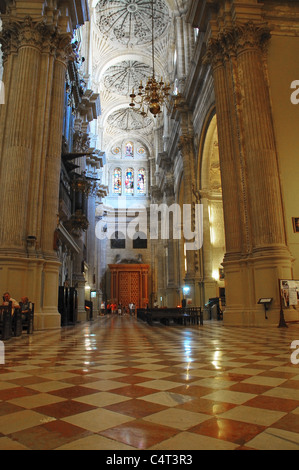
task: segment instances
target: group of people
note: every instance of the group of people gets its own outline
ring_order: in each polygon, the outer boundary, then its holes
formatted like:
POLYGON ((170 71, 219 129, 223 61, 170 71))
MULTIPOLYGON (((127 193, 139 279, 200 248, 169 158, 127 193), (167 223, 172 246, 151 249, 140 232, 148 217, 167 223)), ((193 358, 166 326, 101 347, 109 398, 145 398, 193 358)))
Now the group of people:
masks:
POLYGON ((10 302, 12 305, 12 314, 14 313, 15 309, 21 308, 22 315, 22 319, 26 320, 25 319, 31 308, 30 302, 28 297, 22 297, 20 302, 17 301, 13 298, 11 296, 9 292, 5 292, 3 295, 3 301, 2 306, 9 306, 10 302))
POLYGON ((118 305, 114 302, 108 302, 106 306, 106 304, 104 301, 101 306, 101 313, 124 315, 128 314, 133 315, 135 315, 136 309, 136 307, 134 303, 130 302, 128 306, 125 306, 120 303, 118 305))

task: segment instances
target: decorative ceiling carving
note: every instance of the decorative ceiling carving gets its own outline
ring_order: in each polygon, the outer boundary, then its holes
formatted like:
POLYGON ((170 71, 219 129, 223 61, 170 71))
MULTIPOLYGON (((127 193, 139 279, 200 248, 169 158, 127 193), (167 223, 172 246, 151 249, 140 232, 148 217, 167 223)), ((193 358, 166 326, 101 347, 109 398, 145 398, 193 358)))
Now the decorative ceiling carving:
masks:
POLYGON ((132 88, 137 90, 141 82, 146 83, 149 77, 152 76, 153 72, 152 68, 145 64, 137 61, 124 61, 110 67, 106 72, 104 78, 104 84, 106 88, 110 91, 118 94, 127 96, 132 92, 132 88))
POLYGON ((151 130, 153 126, 153 122, 151 118, 144 118, 139 114, 130 109, 125 108, 114 112, 108 118, 107 123, 112 127, 119 129, 120 131, 124 131, 128 132, 132 131, 151 130))
MULTIPOLYGON (((96 7, 96 11, 97 17, 96 21, 100 31, 110 39, 128 47, 148 45, 152 40, 152 5, 151 0, 99 0, 96 7)), ((157 39, 164 35, 170 22, 170 17, 169 10, 164 0, 154 0, 154 12, 155 38, 157 39)))

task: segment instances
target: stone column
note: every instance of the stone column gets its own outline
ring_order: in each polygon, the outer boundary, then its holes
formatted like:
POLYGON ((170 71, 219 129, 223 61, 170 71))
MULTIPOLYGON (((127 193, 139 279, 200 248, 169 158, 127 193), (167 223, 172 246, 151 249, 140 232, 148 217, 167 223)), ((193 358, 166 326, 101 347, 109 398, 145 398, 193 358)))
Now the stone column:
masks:
MULTIPOLYGON (((180 302, 180 298, 179 294, 180 288, 178 280, 178 274, 180 269, 179 264, 178 249, 178 240, 174 239, 174 230, 173 217, 171 213, 169 221, 169 239, 167 242, 167 257, 166 261, 167 277, 167 307, 176 307, 180 302)), ((164 196, 167 205, 169 209, 175 202, 174 186, 175 186, 174 180, 172 171, 168 174, 166 174, 166 183, 164 189, 164 196)))
MULTIPOLYGON (((151 258, 152 262, 151 266, 152 282, 151 292, 152 292, 151 306, 153 306, 156 300, 161 307, 160 297, 164 295, 164 288, 163 283, 165 279, 164 270, 164 242, 159 235, 158 239, 154 238, 151 238, 151 258)), ((163 201, 163 195, 160 189, 156 186, 151 186, 151 198, 152 204, 156 204, 160 205, 163 201)), ((156 226, 157 234, 161 233, 160 221, 157 228, 156 226)), ((150 237, 153 237, 152 232, 150 237)))
POLYGON ((0 211, 4 216, 0 231, 0 283, 3 289, 10 291, 13 297, 19 299, 26 294, 35 305, 35 329, 60 327, 60 316, 57 309, 58 303, 58 290, 59 266, 54 248, 54 234, 57 224, 58 199, 60 170, 62 124, 64 100, 64 87, 67 58, 66 54, 72 35, 59 33, 54 23, 28 17, 14 17, 9 14, 2 16, 2 31, 0 37, 4 55, 4 78, 6 93, 6 104, 1 107, 0 132, 0 175, 1 179, 0 192, 0 211), (64 57, 62 61, 58 58, 63 51, 64 57))
MULTIPOLYGON (((195 206, 197 203, 196 192, 195 165, 194 139, 192 134, 184 132, 185 127, 184 122, 186 119, 183 114, 182 123, 183 133, 180 137, 179 142, 179 149, 181 152, 183 160, 184 195, 184 205, 189 206, 191 211, 191 221, 184 218, 183 223, 187 225, 189 230, 195 231, 195 206)), ((199 285, 198 278, 199 274, 198 270, 199 256, 199 246, 198 249, 191 250, 187 250, 186 254, 187 262, 187 272, 185 280, 185 284, 191 288, 191 294, 193 306, 199 305, 199 285)), ((186 240, 186 243, 192 243, 194 240, 186 240)))
POLYGON ((175 29, 176 37, 177 59, 177 71, 178 77, 180 81, 185 79, 186 75, 185 59, 184 46, 184 38, 183 21, 181 16, 176 16, 175 19, 175 29))
POLYGON ((58 300, 59 263, 56 252, 54 250, 54 236, 57 226, 57 222, 59 202, 59 187, 61 163, 61 140, 63 124, 64 99, 66 67, 72 53, 72 49, 70 44, 71 38, 70 34, 56 36, 56 55, 53 70, 53 80, 51 106, 51 113, 49 121, 49 135, 45 165, 45 172, 44 189, 42 211, 43 216, 42 221, 41 244, 41 248, 45 261, 43 272, 44 283, 43 304, 43 311, 42 315, 39 319, 41 326, 52 324, 53 327, 58 325, 60 321, 60 316, 57 310, 58 300))
POLYGON ((1 223, 0 234, 0 253, 13 256, 26 256, 26 240, 28 235, 36 235, 27 233, 27 212, 31 174, 31 166, 34 165, 33 154, 36 132, 36 111, 39 98, 39 72, 41 64, 41 52, 43 40, 43 31, 40 23, 35 23, 28 17, 22 22, 4 20, 1 41, 3 45, 5 66, 9 62, 9 68, 13 66, 13 73, 4 74, 7 103, 3 106, 2 115, 6 115, 1 134, 1 174, 0 197, 0 212, 3 216, 5 223, 1 223), (13 54, 8 60, 8 55, 13 54))
POLYGON ((283 214, 282 199, 270 99, 268 89, 265 58, 266 45, 270 38, 269 30, 263 25, 249 22, 240 24, 236 23, 231 27, 220 31, 219 35, 210 42, 210 57, 212 61, 215 88, 223 194, 227 253, 224 260, 227 301, 225 319, 227 323, 265 326, 271 323, 278 324, 280 307, 278 284, 278 278, 292 278, 291 256, 287 247, 283 214), (264 316, 263 307, 257 304, 261 297, 269 297, 274 298, 267 321, 264 316))
MULTIPOLYGON (((92 291, 96 290, 97 294, 96 298, 91 299, 86 297, 86 300, 92 300, 93 304, 94 314, 95 319, 100 306, 99 301, 97 280, 96 271, 96 267, 98 263, 97 255, 96 242, 95 230, 96 220, 95 216, 96 212, 96 193, 98 187, 94 186, 89 196, 88 201, 88 211, 89 229, 87 233, 87 252, 88 274, 88 284, 91 288, 92 291)), ((91 178, 96 175, 90 172, 91 178)), ((87 291, 89 298, 90 291, 87 291)))
MULTIPOLYGON (((43 198, 46 150, 52 90, 53 70, 53 58, 55 51, 53 44, 56 33, 55 26, 27 17, 20 19, 9 15, 2 16, 2 31, 0 36, 4 58, 4 79, 6 94, 6 104, 1 106, 0 135, 1 161, 0 210, 3 216, 0 232, 0 283, 3 289, 8 289, 17 300, 26 294, 35 304, 36 320, 42 311, 44 279, 42 274, 44 261, 40 250, 41 242, 40 234, 41 228, 41 202, 43 198)), ((34 327, 38 328, 38 321, 34 327)))
POLYGON ((239 259, 242 249, 241 221, 239 187, 239 181, 242 181, 242 176, 238 171, 239 166, 237 157, 238 151, 236 129, 234 125, 232 109, 234 101, 233 95, 228 83, 227 72, 225 68, 225 55, 220 40, 211 40, 206 58, 212 63, 217 112, 217 122, 219 151, 221 155, 220 161, 223 199, 226 245, 226 253, 225 258, 232 259, 239 259))
POLYGON ((243 138, 243 148, 246 161, 247 179, 251 182, 247 186, 248 198, 253 209, 250 219, 252 230, 252 246, 254 254, 263 249, 267 251, 272 247, 280 248, 286 252, 286 235, 283 220, 281 189, 278 168, 278 164, 270 100, 263 56, 263 48, 270 35, 267 28, 249 23, 237 26, 234 31, 235 41, 239 71, 239 76, 243 79, 236 86, 242 86, 243 97, 239 100, 240 112, 240 128, 243 138))

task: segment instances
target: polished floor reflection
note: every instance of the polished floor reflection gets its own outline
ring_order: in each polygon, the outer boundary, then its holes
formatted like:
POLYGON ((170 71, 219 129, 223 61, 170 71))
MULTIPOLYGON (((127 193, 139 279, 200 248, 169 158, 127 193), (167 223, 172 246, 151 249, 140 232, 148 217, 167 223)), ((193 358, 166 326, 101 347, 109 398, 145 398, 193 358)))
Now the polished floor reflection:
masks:
POLYGON ((82 324, 57 331, 37 332, 31 337, 25 335, 5 343, 5 365, 0 366, 0 449, 21 450, 73 449, 132 450, 141 449, 180 450, 209 449, 229 450, 240 449, 299 449, 299 366, 291 363, 291 343, 299 338, 299 324, 293 324, 287 329, 269 328, 269 330, 226 327, 221 323, 206 323, 202 326, 187 327, 155 325, 151 327, 130 317, 99 317, 94 323, 82 324))

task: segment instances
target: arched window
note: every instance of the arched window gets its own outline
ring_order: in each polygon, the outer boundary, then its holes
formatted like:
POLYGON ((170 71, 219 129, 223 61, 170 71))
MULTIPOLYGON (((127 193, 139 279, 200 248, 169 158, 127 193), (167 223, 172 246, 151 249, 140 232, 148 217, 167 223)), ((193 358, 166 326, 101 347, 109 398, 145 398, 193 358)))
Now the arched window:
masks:
POLYGON ((134 146, 133 142, 128 142, 125 146, 125 157, 134 157, 134 146))
POLYGON ((145 194, 146 192, 146 173, 144 169, 140 169, 138 172, 137 187, 137 193, 140 194, 145 194))
POLYGON ((134 170, 130 168, 126 170, 125 189, 126 194, 134 194, 134 170))
POLYGON ((113 176, 113 193, 116 194, 121 194, 122 192, 122 173, 120 168, 116 168, 114 171, 113 176))
POLYGON ((124 235, 122 232, 116 231, 113 235, 110 241, 111 245, 111 249, 125 249, 126 247, 126 240, 124 235))
POLYGON ((147 249, 148 245, 147 238, 146 234, 142 232, 137 232, 139 233, 135 233, 133 240, 133 249, 147 249))

